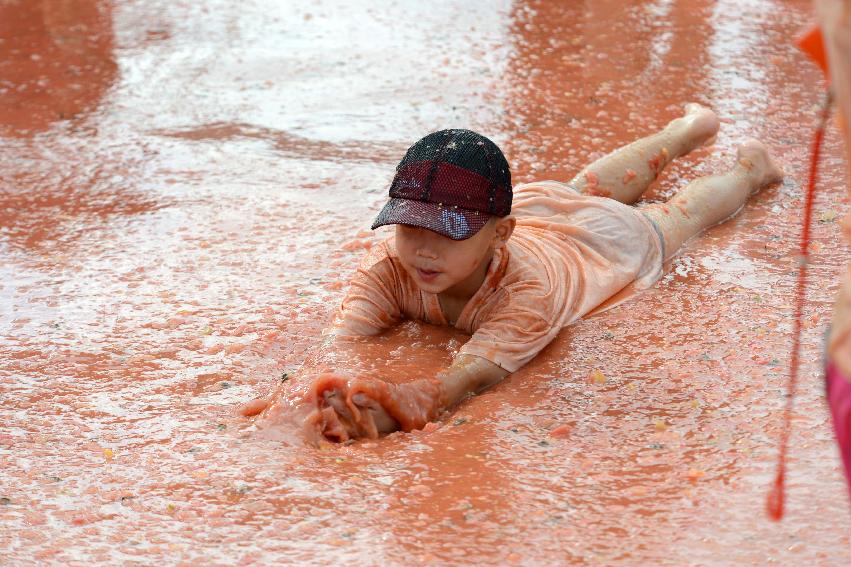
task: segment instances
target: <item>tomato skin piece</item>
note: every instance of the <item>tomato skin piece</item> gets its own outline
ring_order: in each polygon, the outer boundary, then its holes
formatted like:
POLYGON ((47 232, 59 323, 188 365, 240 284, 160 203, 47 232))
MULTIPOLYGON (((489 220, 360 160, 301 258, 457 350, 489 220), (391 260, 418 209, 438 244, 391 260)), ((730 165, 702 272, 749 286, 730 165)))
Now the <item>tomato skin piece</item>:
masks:
POLYGON ((564 424, 552 429, 549 433, 549 435, 554 438, 562 439, 568 437, 572 429, 570 425, 564 424))

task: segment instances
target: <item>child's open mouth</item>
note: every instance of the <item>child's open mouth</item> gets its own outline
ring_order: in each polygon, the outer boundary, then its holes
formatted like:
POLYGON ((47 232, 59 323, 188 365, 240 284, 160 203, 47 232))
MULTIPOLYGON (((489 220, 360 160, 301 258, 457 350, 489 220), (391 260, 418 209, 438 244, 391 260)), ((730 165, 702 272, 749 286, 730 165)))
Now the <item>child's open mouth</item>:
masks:
POLYGON ((425 270, 417 267, 417 272, 420 278, 425 281, 430 281, 436 278, 439 274, 441 273, 437 271, 425 270))

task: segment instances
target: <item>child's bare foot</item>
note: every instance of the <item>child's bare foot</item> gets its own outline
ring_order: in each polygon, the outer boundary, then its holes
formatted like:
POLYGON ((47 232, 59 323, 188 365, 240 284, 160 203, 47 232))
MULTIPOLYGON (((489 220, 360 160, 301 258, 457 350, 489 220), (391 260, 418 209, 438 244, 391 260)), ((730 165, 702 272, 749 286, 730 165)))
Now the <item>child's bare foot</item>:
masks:
POLYGON ((666 129, 674 129, 685 142, 683 155, 699 147, 711 145, 715 140, 720 124, 718 117, 711 109, 697 103, 689 103, 684 106, 684 115, 670 122, 666 129))
POLYGON ((755 193, 765 186, 782 180, 784 176, 783 172, 773 160, 764 144, 754 138, 746 140, 738 146, 737 151, 738 166, 744 170, 751 182, 751 194, 755 193))

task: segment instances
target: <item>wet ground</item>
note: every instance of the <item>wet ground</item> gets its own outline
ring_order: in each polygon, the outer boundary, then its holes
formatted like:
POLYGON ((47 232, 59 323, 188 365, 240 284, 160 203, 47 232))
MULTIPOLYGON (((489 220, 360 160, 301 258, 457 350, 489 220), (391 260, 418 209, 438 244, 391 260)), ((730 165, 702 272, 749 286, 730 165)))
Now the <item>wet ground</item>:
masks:
MULTIPOLYGON (((790 339, 796 246, 808 147, 823 82, 816 68, 792 47, 792 38, 808 18, 809 2, 801 0, 493 2, 485 9, 460 1, 371 3, 319 1, 4 0, 0 7, 0 543, 11 565, 337 563, 430 565, 437 563, 664 565, 850 564, 851 516, 819 379, 820 343, 846 250, 836 220, 847 210, 841 144, 835 126, 828 135, 816 213, 813 277, 805 325, 803 380, 794 423, 787 518, 775 525, 762 512, 774 468, 790 339), (383 235, 366 232, 402 151, 425 132, 447 127, 473 127, 504 145, 517 182, 545 178, 566 180, 593 158, 666 124, 687 100, 711 105, 724 121, 719 141, 672 166, 648 198, 660 201, 692 178, 730 165, 736 140, 754 135, 768 144, 790 175, 784 184, 756 196, 738 217, 686 246, 654 289, 567 330, 530 365, 442 418, 437 429, 321 451, 254 437, 234 405, 275 388, 284 372, 292 374, 320 337, 362 252, 383 235), (567 436, 549 435, 566 424, 567 436)), ((465 337, 410 323, 362 350, 360 362, 415 376, 446 361, 465 337)))

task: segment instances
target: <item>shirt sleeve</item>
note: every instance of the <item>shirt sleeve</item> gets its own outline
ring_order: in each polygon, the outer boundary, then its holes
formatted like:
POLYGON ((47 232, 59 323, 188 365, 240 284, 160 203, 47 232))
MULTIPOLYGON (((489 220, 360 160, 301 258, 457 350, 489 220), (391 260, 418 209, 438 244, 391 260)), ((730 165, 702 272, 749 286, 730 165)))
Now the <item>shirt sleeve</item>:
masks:
POLYGON ((533 358, 557 336, 562 327, 559 321, 553 321, 545 305, 554 298, 532 294, 526 295, 522 291, 511 297, 507 297, 477 329, 467 343, 461 347, 460 353, 479 356, 488 360, 509 372, 514 372, 523 366, 533 358))
POLYGON ((401 319, 401 311, 396 292, 399 288, 399 279, 394 266, 387 253, 386 246, 382 243, 365 256, 351 282, 350 286, 337 314, 331 333, 337 335, 375 335, 390 327, 401 319))

